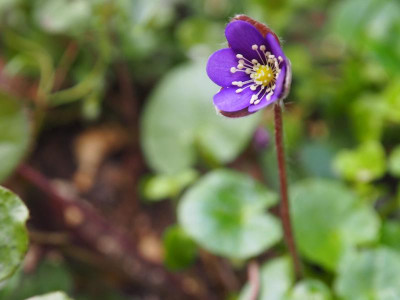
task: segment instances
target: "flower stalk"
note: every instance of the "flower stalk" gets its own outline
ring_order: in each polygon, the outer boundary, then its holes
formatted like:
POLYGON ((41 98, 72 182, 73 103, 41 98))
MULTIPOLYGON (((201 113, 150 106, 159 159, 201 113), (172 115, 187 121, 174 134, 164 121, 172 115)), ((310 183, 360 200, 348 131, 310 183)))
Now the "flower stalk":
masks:
POLYGON ((285 162, 285 157, 283 141, 283 132, 282 111, 280 101, 279 101, 274 104, 274 114, 275 136, 275 143, 277 156, 279 177, 281 198, 280 207, 280 215, 283 227, 285 241, 291 255, 295 271, 296 278, 299 279, 302 277, 302 270, 293 234, 290 214, 289 201, 287 183, 287 178, 285 162))

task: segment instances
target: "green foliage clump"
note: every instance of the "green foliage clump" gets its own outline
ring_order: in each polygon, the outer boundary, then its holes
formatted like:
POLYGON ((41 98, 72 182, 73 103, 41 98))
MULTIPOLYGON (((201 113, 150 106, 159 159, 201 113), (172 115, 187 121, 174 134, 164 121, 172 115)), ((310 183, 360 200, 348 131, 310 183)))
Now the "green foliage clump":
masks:
MULTIPOLYGON (((139 185, 140 194, 129 194, 129 199, 144 198, 139 209, 151 213, 161 206, 169 222, 157 236, 162 237, 159 263, 164 262, 165 272, 179 272, 188 283, 195 272, 205 277, 200 266, 208 254, 220 256, 234 274, 240 274, 250 259, 258 262, 260 282, 259 300, 397 300, 400 296, 400 197, 398 180, 400 176, 400 3, 396 0, 288 0, 282 1, 198 0, 194 1, 102 0, 0 0, 0 181, 30 197, 38 196, 13 176, 21 163, 27 161, 40 168, 43 162, 34 160, 41 154, 65 172, 65 161, 58 152, 48 156, 44 145, 51 130, 79 130, 109 122, 120 123, 129 133, 132 142, 112 159, 117 160, 129 152, 141 179, 126 185, 139 185), (278 213, 278 173, 273 138, 272 114, 269 109, 244 119, 226 119, 216 113, 211 100, 218 89, 205 75, 206 58, 215 50, 224 47, 224 28, 230 17, 243 13, 271 26, 282 39, 282 45, 293 66, 293 85, 283 113, 293 231, 303 264, 304 278, 296 282, 291 260, 286 249, 278 213), (254 146, 253 135, 258 127, 266 130, 270 138, 262 151, 254 146), (125 96, 125 104, 118 102, 125 96)), ((5 188, 0 188, 0 299, 71 299, 91 299, 90 289, 78 271, 69 271, 70 258, 66 249, 54 248, 68 258, 63 265, 40 263, 33 274, 26 274, 22 268, 24 255, 28 249, 27 208, 17 196, 5 188)), ((129 287, 100 293, 102 298, 110 300, 143 297, 129 287)), ((243 283, 243 288, 233 296, 245 300, 252 292, 252 282, 243 283)), ((41 199, 26 204, 40 211, 51 204, 41 199)), ((107 183, 96 186, 101 192, 108 191, 107 183)), ((33 218, 30 227, 34 231, 39 220, 33 218)))

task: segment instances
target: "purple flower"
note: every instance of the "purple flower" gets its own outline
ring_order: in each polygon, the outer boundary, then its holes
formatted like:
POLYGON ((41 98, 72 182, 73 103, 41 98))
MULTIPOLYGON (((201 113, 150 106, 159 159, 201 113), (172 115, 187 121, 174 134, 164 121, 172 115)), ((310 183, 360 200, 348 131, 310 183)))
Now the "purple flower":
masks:
POLYGON ((290 62, 283 53, 278 39, 274 33, 266 26, 253 20, 246 16, 242 15, 236 17, 226 26, 225 34, 230 47, 216 51, 210 57, 207 64, 207 73, 210 79, 222 88, 213 98, 214 104, 220 113, 229 117, 239 117, 251 114, 287 96, 290 88, 291 78, 291 69, 290 62))

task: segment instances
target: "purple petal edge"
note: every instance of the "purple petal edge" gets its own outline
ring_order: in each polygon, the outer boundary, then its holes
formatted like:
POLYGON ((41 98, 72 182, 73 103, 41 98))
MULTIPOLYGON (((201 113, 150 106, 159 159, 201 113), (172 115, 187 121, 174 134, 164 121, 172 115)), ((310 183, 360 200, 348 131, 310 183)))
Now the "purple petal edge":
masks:
POLYGON ((266 39, 273 55, 276 57, 280 56, 285 60, 286 58, 278 42, 274 36, 273 34, 269 33, 268 35, 267 33, 266 39))
POLYGON ((213 99, 215 105, 218 110, 228 112, 233 112, 241 110, 247 108, 250 104, 251 96, 257 91, 253 91, 248 88, 244 90, 240 93, 236 93, 237 87, 232 87, 230 88, 224 88, 220 90, 220 92, 215 95, 213 99))
POLYGON ((267 42, 260 33, 254 26, 247 22, 239 20, 235 20, 228 24, 225 30, 225 34, 228 42, 233 51, 238 54, 241 54, 249 60, 254 59, 260 59, 256 51, 252 50, 252 45, 256 44, 257 45, 267 44, 267 42))
POLYGON ((230 69, 237 66, 238 60, 233 50, 229 48, 225 48, 217 51, 212 54, 209 58, 207 63, 206 70, 207 74, 212 81, 218 85, 222 87, 227 87, 231 86, 233 81, 243 81, 248 80, 249 76, 242 72, 231 73, 230 69))

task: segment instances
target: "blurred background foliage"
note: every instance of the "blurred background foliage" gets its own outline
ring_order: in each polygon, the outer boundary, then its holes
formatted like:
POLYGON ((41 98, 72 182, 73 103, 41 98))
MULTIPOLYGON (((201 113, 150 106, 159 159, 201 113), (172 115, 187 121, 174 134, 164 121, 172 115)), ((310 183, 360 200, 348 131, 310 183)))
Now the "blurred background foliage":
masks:
POLYGON ((0 0, 0 179, 5 187, 0 189, 0 300, 36 299, 252 299, 257 282, 247 282, 246 267, 259 269, 259 300, 400 300, 400 194, 398 180, 400 173, 400 3, 396 0, 113 0, 0 0), (295 280, 277 215, 278 186, 273 137, 272 113, 269 109, 247 118, 232 120, 217 115, 212 104, 212 96, 219 89, 205 75, 206 59, 213 51, 226 46, 224 28, 230 17, 241 12, 269 25, 282 38, 284 50, 293 66, 293 85, 283 114, 294 231, 306 274, 300 282, 295 280), (23 202, 8 189, 20 195, 23 202))

